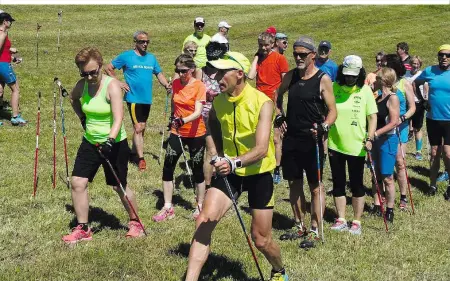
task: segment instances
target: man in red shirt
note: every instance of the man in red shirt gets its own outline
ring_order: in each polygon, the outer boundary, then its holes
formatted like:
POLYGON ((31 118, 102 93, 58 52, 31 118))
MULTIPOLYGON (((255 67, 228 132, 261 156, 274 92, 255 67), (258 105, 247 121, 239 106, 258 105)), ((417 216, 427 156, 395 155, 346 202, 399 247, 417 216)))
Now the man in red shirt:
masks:
MULTIPOLYGON (((248 76, 251 79, 256 78, 256 88, 260 91, 264 93, 276 103, 277 96, 276 91, 280 85, 283 77, 289 70, 289 66, 286 58, 281 54, 272 50, 275 42, 275 36, 268 32, 263 32, 258 37, 258 50, 255 56, 250 70, 248 76)), ((276 152, 276 167, 274 173, 274 183, 277 184, 281 181, 280 171, 281 153, 281 135, 279 129, 275 127, 274 132, 274 141, 276 152)))

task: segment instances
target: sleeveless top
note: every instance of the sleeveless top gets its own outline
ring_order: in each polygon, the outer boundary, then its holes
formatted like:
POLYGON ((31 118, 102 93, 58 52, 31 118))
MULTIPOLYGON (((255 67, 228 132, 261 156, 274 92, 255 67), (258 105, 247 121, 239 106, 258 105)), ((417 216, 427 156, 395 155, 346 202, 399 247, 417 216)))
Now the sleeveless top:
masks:
MULTIPOLYGON (((389 123, 389 110, 387 106, 387 103, 390 98, 392 94, 391 94, 382 100, 381 101, 382 95, 380 95, 376 98, 378 111, 377 116, 377 125, 376 129, 379 130, 379 129, 384 127, 385 125, 389 123)), ((393 134, 395 133, 395 129, 391 130, 385 134, 393 134)))
POLYGON ((4 43, 1 49, 0 50, 0 62, 2 62, 11 63, 11 52, 10 54, 11 43, 7 35, 4 42, 4 43))
MULTIPOLYGON (((217 118, 221 126, 223 149, 223 153, 231 157, 236 157, 246 153, 256 146, 256 129, 258 124, 260 112, 262 107, 265 102, 272 101, 266 95, 246 83, 246 85, 240 95, 236 97, 229 96, 228 94, 220 94, 214 99, 213 104, 217 118)), ((235 174, 241 176, 248 176, 273 171, 276 165, 275 156, 275 149, 273 139, 273 128, 271 125, 271 130, 269 144, 266 156, 262 159, 252 165, 236 169, 235 174)))
POLYGON ((323 71, 319 70, 310 79, 304 80, 299 77, 298 69, 295 69, 292 76, 292 79, 289 86, 287 110, 286 114, 287 120, 287 134, 285 135, 298 138, 306 138, 310 139, 311 137, 310 129, 313 128, 313 124, 315 123, 319 125, 323 122, 325 111, 325 103, 321 96, 320 89, 320 83, 321 79, 325 74, 323 71))
MULTIPOLYGON (((80 101, 82 110, 86 116, 86 130, 84 136, 91 144, 103 143, 107 140, 113 123, 113 115, 110 102, 106 98, 107 87, 112 80, 112 78, 106 75, 102 88, 99 90, 97 95, 93 97, 89 95, 87 82, 85 82, 82 96, 80 101)), ((126 134, 123 122, 122 123, 121 128, 115 140, 118 142, 126 139, 126 134)))
POLYGON ((201 113, 203 117, 207 118, 209 114, 209 112, 212 107, 212 103, 214 99, 220 92, 220 88, 219 84, 216 80, 212 79, 202 70, 202 81, 204 84, 206 88, 206 101, 204 105, 203 106, 202 113, 201 113))

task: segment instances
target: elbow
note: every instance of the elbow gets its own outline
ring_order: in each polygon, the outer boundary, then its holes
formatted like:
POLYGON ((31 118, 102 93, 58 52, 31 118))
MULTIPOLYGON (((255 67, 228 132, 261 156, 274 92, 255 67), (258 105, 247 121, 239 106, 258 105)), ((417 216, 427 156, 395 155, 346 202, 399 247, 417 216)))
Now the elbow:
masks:
POLYGON ((261 147, 258 149, 257 157, 257 161, 259 161, 265 158, 266 156, 267 158, 268 152, 268 144, 267 146, 261 147))

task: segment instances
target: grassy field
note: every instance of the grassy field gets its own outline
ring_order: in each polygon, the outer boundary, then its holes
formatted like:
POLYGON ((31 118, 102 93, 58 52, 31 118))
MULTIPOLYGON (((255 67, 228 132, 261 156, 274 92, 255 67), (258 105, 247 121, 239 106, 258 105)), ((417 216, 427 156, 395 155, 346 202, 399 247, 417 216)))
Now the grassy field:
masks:
MULTIPOLYGON (((58 111, 58 181, 56 190, 52 190, 52 79, 57 76, 69 90, 80 77, 73 61, 76 52, 83 47, 94 44, 102 51, 106 63, 122 51, 131 48, 133 31, 142 29, 150 32, 152 41, 149 50, 156 55, 166 75, 173 75, 173 62, 180 50, 183 39, 192 32, 192 21, 197 16, 206 17, 206 33, 213 35, 218 21, 225 19, 233 26, 230 32, 231 49, 251 56, 256 51, 258 34, 272 24, 290 37, 290 42, 302 34, 312 35, 316 40, 330 40, 333 45, 332 58, 339 64, 347 54, 360 54, 368 70, 374 70, 374 54, 378 51, 394 52, 396 43, 403 41, 410 43, 411 53, 421 55, 427 65, 436 63, 437 47, 449 41, 450 6, 145 6, 63 6, 63 21, 61 27, 61 51, 56 50, 59 6, 1 6, 16 19, 9 34, 14 46, 18 48, 25 61, 14 68, 20 80, 22 114, 31 123, 19 128, 10 126, 7 112, 1 113, 5 123, 0 129, 0 280, 145 280, 160 281, 181 280, 186 269, 188 251, 195 224, 189 219, 194 203, 193 191, 182 183, 183 169, 176 169, 178 187, 174 200, 177 217, 171 221, 155 224, 150 218, 163 205, 161 168, 151 156, 159 153, 160 131, 163 126, 164 89, 155 83, 153 104, 146 135, 145 150, 149 170, 140 174, 135 166, 129 168, 129 184, 136 192, 141 216, 150 235, 145 239, 125 240, 127 217, 118 197, 104 183, 104 175, 100 172, 89 188, 92 224, 96 230, 93 241, 70 248, 62 243, 61 236, 68 232, 74 221, 69 192, 61 178, 65 173, 60 119, 58 111), (42 91, 39 184, 36 198, 32 199, 37 91, 42 91), (39 52, 39 68, 36 67, 36 23, 41 24, 39 52)), ((355 237, 347 233, 333 233, 329 229, 335 215, 332 197, 327 197, 325 243, 308 252, 299 249, 298 242, 280 242, 284 261, 291 280, 450 280, 450 215, 450 204, 441 197, 446 184, 440 183, 437 197, 426 197, 428 170, 427 161, 416 161, 408 152, 407 159, 417 214, 401 213, 396 207, 396 217, 389 233, 385 233, 382 219, 363 215, 363 236, 355 237)), ((203 280, 257 280, 258 275, 236 217, 231 211, 218 226, 213 238, 212 253, 202 273, 203 280)), ((273 235, 277 237, 292 226, 287 183, 277 185, 273 235)), ((67 100, 65 104, 70 167, 73 163, 83 131, 67 100)), ((250 225, 245 195, 240 202, 245 221, 250 225)), ((269 274, 270 266, 258 252, 265 276, 269 274)), ((327 168, 324 179, 325 187, 331 187, 330 172, 327 168)), ((125 121, 129 138, 132 131, 130 119, 126 112, 125 121)), ((370 174, 366 169, 365 185, 370 186, 370 174)), ((289 48, 288 55, 290 66, 294 66, 289 48)), ((4 96, 9 101, 9 89, 4 96)), ((347 211, 351 220, 350 204, 347 211)), ((411 142, 409 152, 415 148, 411 142)))

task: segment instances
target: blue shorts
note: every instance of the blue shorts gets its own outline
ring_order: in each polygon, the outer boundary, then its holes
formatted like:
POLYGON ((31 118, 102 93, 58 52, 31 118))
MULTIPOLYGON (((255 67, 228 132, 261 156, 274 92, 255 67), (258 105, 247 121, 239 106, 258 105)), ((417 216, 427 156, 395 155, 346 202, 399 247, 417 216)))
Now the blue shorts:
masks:
POLYGON ((15 83, 17 79, 12 67, 10 63, 2 62, 0 62, 0 82, 3 82, 7 84, 13 84, 15 83))
POLYGON ((409 126, 408 122, 405 121, 405 122, 399 125, 398 127, 400 134, 401 143, 406 143, 408 142, 409 126))
POLYGON ((374 164, 376 170, 378 175, 381 175, 381 178, 377 178, 380 180, 384 178, 392 175, 394 171, 396 160, 396 156, 398 148, 399 140, 396 134, 392 134, 390 135, 386 135, 381 137, 374 142, 373 146, 372 153, 374 164))

